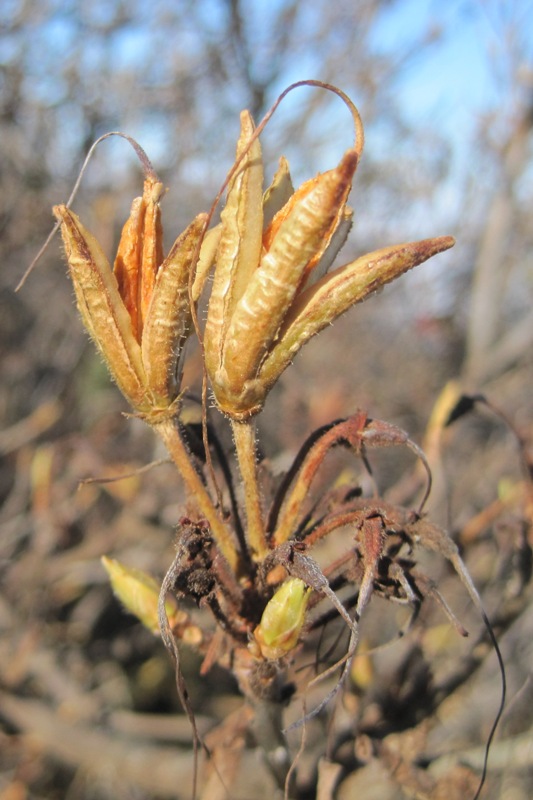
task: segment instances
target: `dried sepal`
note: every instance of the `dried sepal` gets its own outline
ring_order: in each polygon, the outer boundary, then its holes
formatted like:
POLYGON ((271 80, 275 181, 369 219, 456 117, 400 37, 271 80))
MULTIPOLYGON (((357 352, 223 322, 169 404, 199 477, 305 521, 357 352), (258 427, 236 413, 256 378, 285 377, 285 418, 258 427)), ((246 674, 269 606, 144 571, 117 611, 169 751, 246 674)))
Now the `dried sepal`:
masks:
POLYGON ((120 295, 116 279, 98 242, 84 227, 76 215, 64 205, 54 206, 54 213, 60 223, 67 259, 80 313, 87 329, 103 356, 114 378, 122 392, 134 408, 141 411, 148 410, 150 406, 140 347, 133 333, 130 317, 120 295))

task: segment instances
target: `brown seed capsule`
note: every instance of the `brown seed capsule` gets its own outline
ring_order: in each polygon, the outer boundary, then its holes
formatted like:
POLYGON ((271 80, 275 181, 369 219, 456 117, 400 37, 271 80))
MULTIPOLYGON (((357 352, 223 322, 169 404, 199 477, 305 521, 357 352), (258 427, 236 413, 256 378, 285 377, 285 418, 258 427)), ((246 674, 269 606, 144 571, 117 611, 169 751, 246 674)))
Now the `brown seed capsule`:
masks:
POLYGON ((351 307, 367 298, 370 294, 431 257, 452 247, 456 241, 452 237, 445 236, 431 239, 388 247, 366 255, 326 275, 322 279, 299 295, 286 317, 276 346, 271 350, 260 371, 259 380, 268 390, 291 362, 298 350, 311 338, 351 307))
POLYGON ((150 405, 140 347, 133 333, 130 316, 120 296, 116 279, 104 254, 96 239, 85 229, 76 215, 64 206, 56 206, 53 211, 60 223, 67 259, 80 313, 87 329, 103 356, 109 369, 122 392, 135 409, 141 411, 149 410, 150 405))
POLYGON ((70 271, 81 315, 90 334, 95 341, 121 391, 136 411, 145 414, 159 413, 171 407, 179 393, 178 379, 180 358, 183 346, 192 329, 189 289, 190 279, 194 274, 206 223, 206 215, 199 215, 176 241, 167 258, 163 260, 159 200, 164 189, 160 181, 150 178, 145 181, 143 196, 134 200, 128 220, 123 229, 113 272, 97 240, 85 229, 75 214, 64 206, 55 207, 54 212, 60 223, 70 271))
POLYGON ((353 212, 346 204, 362 146, 348 151, 337 167, 314 178, 293 191, 287 164, 283 161, 260 206, 261 154, 257 140, 250 142, 254 129, 250 116, 243 112, 237 153, 238 165, 230 184, 226 206, 221 216, 221 237, 207 319, 204 343, 206 365, 217 404, 222 411, 236 421, 242 421, 259 412, 270 389, 297 352, 308 340, 350 307, 361 301, 372 292, 433 255, 453 246, 453 238, 445 237, 391 247, 367 255, 329 274, 328 270, 344 242, 351 227, 353 212))
POLYGON ((177 371, 182 348, 191 331, 192 321, 189 297, 189 277, 194 268, 194 259, 198 251, 199 242, 205 227, 207 214, 200 214, 178 238, 158 271, 150 302, 142 335, 142 357, 148 384, 156 406, 165 408, 176 398, 179 388, 179 383, 177 371))
POLYGON ((221 216, 221 236, 217 254, 217 264, 209 304, 209 310, 204 337, 204 347, 207 371, 213 376, 221 366, 223 343, 236 304, 244 292, 261 256, 263 222, 262 203, 263 170, 260 144, 257 138, 250 147, 249 142, 254 130, 254 124, 248 111, 241 114, 241 134, 238 142, 236 157, 238 158, 249 148, 229 186, 227 201, 221 216))
MULTIPOLYGON (((245 419, 261 409, 266 393, 259 378, 260 368, 278 338, 285 316, 308 277, 330 249, 341 245, 334 239, 337 229, 345 227, 351 215, 345 206, 358 158, 356 151, 350 149, 337 168, 312 178, 294 193, 286 161, 282 160, 272 184, 262 198, 261 193, 262 171, 260 147, 256 139, 240 163, 229 187, 227 204, 221 216, 222 231, 204 338, 206 364, 219 408, 235 419, 245 419), (269 222, 263 232, 263 216, 269 222)), ((237 150, 237 159, 245 152, 254 129, 248 113, 241 116, 241 134, 237 150)))
POLYGON ((275 341, 284 318, 306 276, 322 255, 350 186, 357 159, 353 151, 349 151, 337 169, 318 176, 305 184, 292 196, 287 205, 274 218, 272 225, 277 230, 272 238, 265 234, 268 246, 259 266, 254 272, 241 299, 237 304, 228 326, 223 349, 220 388, 235 405, 239 403, 241 388, 258 377, 260 366, 275 341), (282 221, 277 224, 279 215, 282 221))

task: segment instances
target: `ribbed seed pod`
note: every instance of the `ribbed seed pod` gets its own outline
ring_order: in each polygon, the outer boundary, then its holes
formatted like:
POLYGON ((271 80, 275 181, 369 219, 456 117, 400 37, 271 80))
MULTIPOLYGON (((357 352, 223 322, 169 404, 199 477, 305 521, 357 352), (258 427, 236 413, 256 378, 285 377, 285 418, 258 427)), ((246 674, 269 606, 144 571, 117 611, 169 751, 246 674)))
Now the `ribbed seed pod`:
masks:
POLYGON ((308 340, 352 306, 411 268, 453 245, 452 237, 442 237, 386 248, 364 256, 332 273, 327 272, 345 241, 352 224, 353 212, 346 204, 362 148, 362 129, 358 126, 358 145, 347 152, 337 167, 312 179, 293 191, 287 162, 283 158, 271 185, 264 194, 262 213, 259 200, 262 177, 261 154, 257 140, 249 144, 255 128, 247 112, 243 112, 237 154, 236 172, 231 181, 226 206, 221 216, 221 239, 217 254, 213 288, 209 304, 204 343, 206 366, 218 408, 236 422, 245 421, 262 409, 268 392, 298 351, 308 340), (259 242, 260 221, 265 225, 259 242))
MULTIPOLYGON (((251 272, 248 265, 244 290, 240 299, 222 309, 217 296, 210 303, 206 329, 206 364, 211 377, 217 402, 222 411, 239 420, 258 412, 264 402, 265 392, 258 379, 260 368, 277 339, 284 319, 302 285, 324 255, 339 226, 346 218, 345 205, 358 159, 357 151, 351 150, 346 153, 339 166, 306 182, 292 195, 287 165, 282 161, 277 175, 264 200, 270 204, 287 195, 288 201, 273 216, 262 237, 262 259, 251 272), (219 319, 220 356, 211 359, 207 351, 212 344, 207 331, 219 319)), ((215 276, 215 286, 221 262, 219 254, 215 276)), ((242 287, 245 282, 234 279, 235 285, 242 287)), ((239 204, 231 197, 232 206, 239 204)), ((254 253, 260 249, 258 243, 254 253)))
POLYGON ((262 367, 259 377, 260 383, 270 388, 291 361, 298 350, 310 339, 347 310, 399 276, 433 256, 454 246, 454 237, 444 236, 385 248, 366 255, 326 275, 318 282, 301 293, 287 315, 276 346, 272 349, 262 367))
MULTIPOLYGON (((80 312, 87 329, 103 355, 111 373, 125 397, 136 411, 145 415, 162 413, 170 408, 178 396, 179 361, 184 343, 192 330, 189 284, 193 282, 197 260, 202 258, 201 245, 204 237, 207 215, 200 214, 174 244, 167 258, 163 259, 159 200, 163 192, 163 185, 154 178, 146 178, 143 195, 133 201, 129 217, 123 228, 113 272, 97 240, 84 228, 76 215, 64 206, 55 207, 54 212, 60 223, 70 271, 80 312)), ((204 253, 203 260, 206 272, 214 254, 204 253)))
POLYGON ((248 149, 229 185, 227 201, 221 216, 221 236, 217 254, 217 264, 209 304, 209 311, 204 336, 204 347, 207 371, 213 376, 221 366, 223 344, 228 326, 235 306, 244 292, 253 273, 258 266, 261 255, 263 222, 262 201, 263 169, 259 139, 248 145, 254 130, 254 124, 249 112, 241 112, 241 131, 236 153, 237 160, 248 149))
MULTIPOLYGON (((237 304, 228 327, 223 349, 222 373, 224 377, 224 393, 238 402, 241 387, 248 381, 256 379, 261 364, 276 338, 280 327, 301 283, 325 240, 335 223, 340 205, 345 201, 356 164, 356 155, 350 151, 337 168, 321 175, 304 185, 289 200, 288 209, 279 225, 259 266, 254 272, 241 299, 237 304)), ((277 214, 272 224, 276 223, 277 214)))
POLYGON ((121 298, 114 274, 98 242, 84 227, 76 215, 64 206, 56 206, 53 211, 60 223, 67 259, 79 310, 86 328, 102 354, 110 371, 123 394, 135 409, 146 412, 150 407, 150 399, 148 395, 140 347, 133 333, 130 316, 121 298))
POLYGON ((200 214, 178 238, 158 270, 142 335, 142 357, 148 384, 156 406, 167 407, 176 396, 178 391, 178 378, 176 371, 183 346, 191 331, 192 318, 189 300, 189 277, 194 267, 193 259, 197 253, 200 239, 205 228, 207 214, 200 214))

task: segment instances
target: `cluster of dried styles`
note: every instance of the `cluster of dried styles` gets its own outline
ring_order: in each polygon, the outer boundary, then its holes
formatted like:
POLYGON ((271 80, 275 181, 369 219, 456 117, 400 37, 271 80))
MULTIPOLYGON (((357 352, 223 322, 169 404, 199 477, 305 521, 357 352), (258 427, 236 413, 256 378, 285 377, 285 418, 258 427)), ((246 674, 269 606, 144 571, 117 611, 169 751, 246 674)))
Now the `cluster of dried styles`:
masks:
MULTIPOLYGON (((352 211, 346 203, 364 143, 359 113, 342 93, 334 89, 348 104, 354 119, 356 141, 336 166, 294 189, 286 160, 282 158, 272 182, 265 191, 259 132, 248 112, 243 112, 235 162, 226 181, 227 194, 219 225, 210 228, 211 214, 200 214, 177 239, 167 256, 163 256, 160 202, 164 188, 146 160, 143 196, 134 200, 112 269, 96 240, 67 206, 55 207, 82 320, 135 414, 143 418, 163 440, 189 492, 198 517, 180 520, 176 555, 160 589, 153 578, 109 559, 104 559, 117 595, 150 629, 159 630, 175 661, 178 692, 200 742, 180 668, 180 647, 191 646, 204 655, 204 671, 217 662, 233 671, 246 698, 258 713, 263 703, 281 710, 289 692, 284 675, 308 638, 335 613, 344 621, 348 643, 343 656, 319 670, 312 683, 336 674, 335 688, 325 689, 321 708, 330 701, 348 673, 357 647, 359 621, 373 594, 416 607, 427 596, 439 597, 436 588, 415 564, 418 546, 439 552, 453 564, 479 608, 479 598, 451 538, 422 515, 423 500, 416 510, 390 505, 377 496, 363 497, 359 485, 315 491, 317 473, 330 450, 342 445, 364 461, 370 448, 405 445, 424 457, 403 431, 360 412, 312 432, 273 496, 269 497, 257 464, 256 421, 274 384, 308 340, 378 288, 455 243, 447 236, 393 246, 372 252, 340 267, 331 267, 351 227, 352 211), (212 426, 204 422, 203 460, 192 454, 187 426, 180 421, 182 357, 186 340, 194 335, 200 340, 204 366, 204 401, 208 390, 221 416, 232 428, 236 459, 213 446, 212 426), (313 555, 313 546, 342 529, 346 551, 326 566, 313 555), (212 613, 212 626, 200 626, 185 598, 212 613), (202 328, 198 323, 196 306, 207 293, 207 318, 202 328)), ((277 752, 271 766, 283 785, 290 767, 290 757, 279 759, 284 740, 280 726, 264 744, 266 754, 277 752)))

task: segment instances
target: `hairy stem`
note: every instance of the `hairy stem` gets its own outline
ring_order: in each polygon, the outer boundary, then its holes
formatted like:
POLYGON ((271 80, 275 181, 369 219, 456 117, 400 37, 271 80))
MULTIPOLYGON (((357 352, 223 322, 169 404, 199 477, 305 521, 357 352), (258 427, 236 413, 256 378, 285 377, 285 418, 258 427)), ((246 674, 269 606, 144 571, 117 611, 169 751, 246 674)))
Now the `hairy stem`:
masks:
POLYGON ((239 556, 235 547, 230 531, 222 520, 200 476, 193 465, 187 448, 181 436, 177 421, 167 419, 153 424, 153 428, 163 441, 186 486, 189 493, 194 499, 199 511, 209 524, 211 532, 220 550, 228 562, 234 573, 238 571, 239 556))
POLYGON ((255 440, 255 424, 251 421, 239 422, 232 420, 232 426, 239 466, 243 482, 247 525, 246 537, 250 548, 252 557, 256 560, 262 560, 268 552, 262 511, 257 472, 257 464, 255 440))

